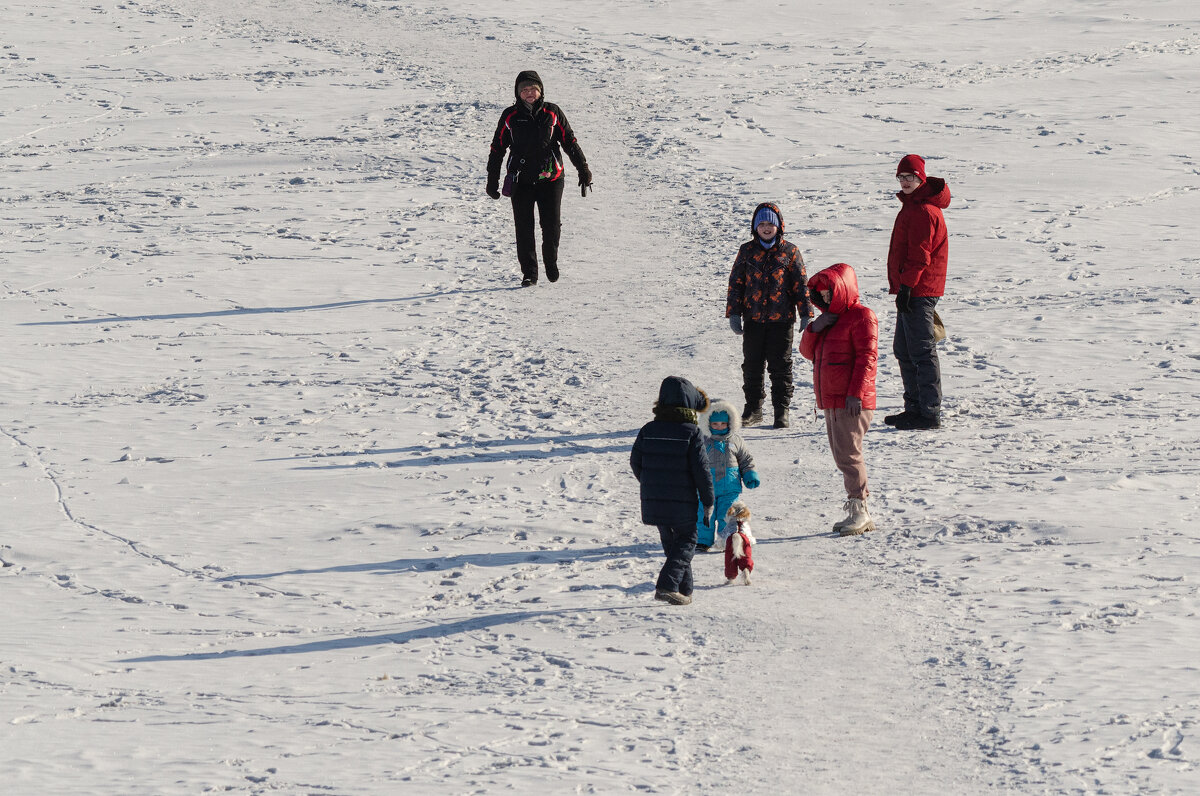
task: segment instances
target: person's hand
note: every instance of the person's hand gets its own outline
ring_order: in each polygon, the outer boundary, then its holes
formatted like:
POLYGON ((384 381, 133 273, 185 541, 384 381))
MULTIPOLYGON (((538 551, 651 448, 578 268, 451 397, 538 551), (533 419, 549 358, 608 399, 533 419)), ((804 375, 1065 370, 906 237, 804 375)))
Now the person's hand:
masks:
POLYGON ((800 316, 798 320, 798 332, 802 334, 810 322, 809 318, 804 316, 800 316))
POLYGON ((731 330, 737 335, 742 335, 743 333, 742 316, 737 314, 732 314, 728 319, 731 330))
POLYGON ((501 195, 498 182, 489 179, 487 183, 486 190, 487 195, 493 199, 496 200, 500 199, 501 195))
POLYGON ((579 185, 582 187, 591 185, 593 180, 592 178, 592 174, 589 167, 585 165, 578 172, 579 185))
POLYGON ((861 399, 855 396, 847 396, 845 400, 845 410, 850 416, 857 417, 862 413, 862 403, 861 399))
POLYGON ((714 506, 710 505, 704 507, 704 522, 705 526, 711 526, 713 517, 714 510, 714 506))
POLYGON ((809 329, 814 333, 821 333, 833 325, 838 320, 838 315, 830 312, 824 312, 819 316, 810 324, 809 329))
POLYGON ((743 482, 747 488, 752 489, 758 488, 761 484, 761 481, 756 471, 750 470, 743 475, 743 482))
POLYGON ((903 313, 907 313, 911 311, 912 288, 902 284, 896 297, 896 307, 898 312, 903 313))

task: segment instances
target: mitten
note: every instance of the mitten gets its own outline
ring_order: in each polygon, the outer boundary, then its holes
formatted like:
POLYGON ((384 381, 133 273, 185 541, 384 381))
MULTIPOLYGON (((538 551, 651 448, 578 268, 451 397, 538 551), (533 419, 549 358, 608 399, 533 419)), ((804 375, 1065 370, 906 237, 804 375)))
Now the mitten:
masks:
POLYGON ((856 417, 860 415, 862 411, 862 402, 860 398, 853 396, 848 396, 845 400, 845 411, 850 415, 856 417))
POLYGON ((817 333, 823 332, 834 324, 838 318, 837 314, 829 312, 824 312, 810 324, 810 331, 817 333))
POLYGON ((758 488, 761 484, 760 479, 756 471, 750 470, 743 475, 743 482, 747 488, 752 489, 758 488))
POLYGON ((486 194, 493 199, 499 199, 501 196, 499 189, 499 183, 498 178, 489 177, 486 187, 486 194))
POLYGON ((714 510, 714 506, 709 505, 704 507, 704 522, 705 526, 711 526, 713 517, 714 510))
POLYGON ((743 333, 742 316, 737 314, 732 314, 728 319, 731 330, 737 335, 742 335, 743 333))
POLYGON ((912 288, 902 284, 896 297, 896 307, 898 312, 903 313, 907 313, 911 311, 912 288))

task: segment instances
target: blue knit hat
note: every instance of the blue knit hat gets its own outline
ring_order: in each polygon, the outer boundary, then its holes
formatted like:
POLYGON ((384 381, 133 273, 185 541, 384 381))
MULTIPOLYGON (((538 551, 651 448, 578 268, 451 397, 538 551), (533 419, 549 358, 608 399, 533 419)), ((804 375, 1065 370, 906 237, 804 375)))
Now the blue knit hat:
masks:
POLYGON ((766 222, 778 227, 780 226, 779 217, 773 210, 768 207, 762 207, 755 215, 753 225, 756 229, 760 223, 766 222))
POLYGON ((709 417, 710 430, 715 435, 720 435, 727 434, 729 429, 719 432, 711 429, 711 424, 715 422, 718 423, 730 423, 730 417, 728 413, 723 411, 714 411, 709 417))

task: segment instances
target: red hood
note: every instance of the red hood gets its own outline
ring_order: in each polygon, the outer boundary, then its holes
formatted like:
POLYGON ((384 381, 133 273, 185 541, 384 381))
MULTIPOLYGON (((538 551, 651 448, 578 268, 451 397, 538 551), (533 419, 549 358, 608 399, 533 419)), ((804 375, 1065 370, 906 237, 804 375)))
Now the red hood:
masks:
POLYGON ((902 191, 897 193, 897 197, 904 203, 929 204, 940 209, 944 209, 950 205, 951 195, 944 178, 930 177, 910 195, 905 195, 902 191))
POLYGON ((832 296, 828 310, 833 313, 840 314, 849 308, 859 304, 859 291, 856 274, 852 267, 845 263, 838 263, 819 272, 807 281, 810 296, 816 291, 831 290, 832 296))

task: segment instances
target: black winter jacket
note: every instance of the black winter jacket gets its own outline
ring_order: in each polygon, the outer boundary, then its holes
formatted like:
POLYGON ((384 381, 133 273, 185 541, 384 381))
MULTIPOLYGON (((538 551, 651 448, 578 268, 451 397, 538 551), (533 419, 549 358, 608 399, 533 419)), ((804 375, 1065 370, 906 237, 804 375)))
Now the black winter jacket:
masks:
POLYGON ((670 377, 661 385, 659 400, 655 407, 655 419, 642 427, 633 446, 630 461, 631 468, 640 485, 642 523, 647 525, 685 527, 696 523, 700 503, 707 507, 714 505, 714 490, 696 414, 707 406, 707 397, 684 378, 670 377))
MULTIPOLYGON (((583 172, 587 167, 586 159, 564 114, 558 106, 541 98, 529 109, 517 94, 517 102, 502 113, 492 141, 487 169, 489 187, 494 188, 499 185, 501 168, 506 150, 510 150, 506 171, 513 172, 516 183, 531 185, 543 180, 552 181, 560 179, 563 173, 562 151, 566 152, 577 170, 583 172)), ((536 72, 524 71, 519 74, 514 85, 514 94, 521 83, 532 80, 542 85, 536 72)))

